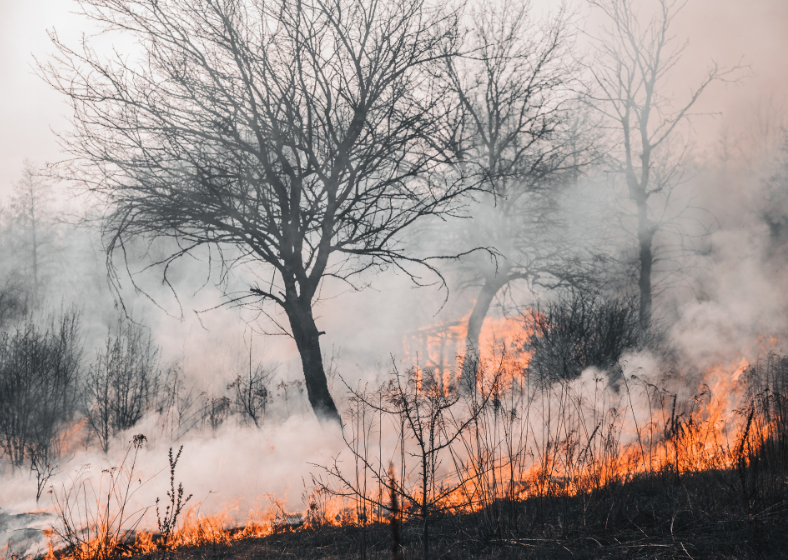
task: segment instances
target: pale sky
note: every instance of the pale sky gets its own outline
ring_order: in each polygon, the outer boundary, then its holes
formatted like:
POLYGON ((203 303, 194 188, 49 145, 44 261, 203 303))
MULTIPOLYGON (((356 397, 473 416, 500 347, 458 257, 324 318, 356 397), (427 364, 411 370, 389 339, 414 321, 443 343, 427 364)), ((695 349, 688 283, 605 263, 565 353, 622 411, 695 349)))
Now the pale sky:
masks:
POLYGON ((8 193, 13 183, 18 180, 24 159, 28 158, 40 163, 61 158, 58 146, 50 128, 62 130, 67 124, 67 106, 60 97, 33 72, 33 55, 43 58, 52 50, 46 31, 54 26, 65 35, 78 37, 78 23, 68 12, 72 0, 0 0, 0 195, 8 193))
MULTIPOLYGON (((690 0, 675 28, 677 36, 690 39, 687 55, 676 82, 677 93, 685 93, 691 84, 701 77, 711 58, 724 65, 736 64, 740 60, 751 66, 753 75, 737 86, 717 86, 707 93, 698 107, 699 112, 722 113, 727 121, 733 124, 746 117, 751 106, 771 98, 773 103, 784 106, 788 89, 788 0, 690 0)), ((8 193, 13 183, 18 180, 24 157, 41 163, 62 158, 52 130, 64 130, 67 126, 68 108, 64 101, 34 73, 34 55, 44 60, 53 50, 45 31, 54 27, 62 37, 74 43, 79 37, 85 22, 69 13, 74 7, 73 0, 0 0, 0 197, 8 193)), ((718 116, 697 121, 695 127, 702 142, 713 141, 722 119, 718 116)), ((550 0, 539 0, 543 5, 550 0)))

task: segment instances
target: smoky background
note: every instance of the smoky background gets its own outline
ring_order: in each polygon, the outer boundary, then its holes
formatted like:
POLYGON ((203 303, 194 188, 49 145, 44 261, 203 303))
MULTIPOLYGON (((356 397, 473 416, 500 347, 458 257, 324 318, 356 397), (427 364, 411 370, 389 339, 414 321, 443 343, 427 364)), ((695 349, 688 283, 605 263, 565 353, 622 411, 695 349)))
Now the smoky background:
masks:
MULTIPOLYGON (((16 81, 4 80, 2 120, 6 122, 0 164, 3 233, 0 313, 7 333, 19 332, 27 320, 46 326, 73 312, 79 318, 80 387, 111 339, 131 326, 158 351, 152 363, 158 385, 143 416, 130 427, 116 430, 103 451, 96 448, 96 437, 65 446, 49 484, 63 484, 81 465, 104 466, 124 450, 132 434, 144 433, 150 443, 140 452, 144 478, 166 471, 166 449, 173 445, 185 445, 179 478, 210 510, 238 501, 238 516, 257 496, 285 496, 288 506, 297 509, 312 463, 324 463, 342 447, 341 436, 317 422, 305 398, 295 345, 276 324, 284 315, 266 307, 267 317, 251 306, 221 305, 232 295, 267 277, 266 268, 248 264, 225 276, 204 257, 176 262, 168 276, 173 288, 162 284, 160 271, 145 267, 168 247, 141 244, 130 247, 134 283, 122 274, 115 289, 108 282, 102 239, 82 218, 93 217, 89 199, 72 196, 72 187, 46 177, 44 162, 58 160, 57 148, 46 129, 66 127, 61 105, 34 75, 29 52, 44 53, 40 12, 53 19, 63 5, 3 4, 0 19, 15 32, 4 33, 0 72, 18 76, 16 81), (154 409, 168 390, 176 390, 176 375, 193 399, 194 427, 177 432, 164 430, 164 415, 154 409), (266 390, 265 417, 258 425, 240 410, 233 383, 258 373, 266 390), (31 198, 38 200, 36 238, 32 238, 31 198), (21 22, 34 22, 37 32, 25 35, 21 22)), ((784 34, 788 11, 779 1, 746 9, 732 0, 729 4, 692 2, 677 20, 676 35, 691 40, 671 86, 681 94, 710 58, 749 69, 735 83, 714 85, 696 105, 692 122, 683 132, 687 150, 686 170, 672 204, 700 209, 680 233, 665 232, 666 268, 656 276, 655 317, 683 369, 669 381, 689 396, 709 367, 784 351, 788 303, 784 286, 788 261, 786 116, 784 34), (690 236, 698 236, 692 250, 673 250, 690 236)), ((393 268, 363 275, 359 292, 331 279, 324 280, 315 310, 332 393, 342 408, 347 385, 380 384, 390 372, 392 362, 406 368, 419 362, 419 355, 407 354, 403 340, 418 329, 460 321, 470 313, 477 287, 463 272, 463 267, 490 266, 494 258, 482 252, 462 261, 437 265, 448 285, 442 289, 434 276, 421 288, 393 268)), ((552 211, 560 218, 560 235, 575 252, 600 256, 609 291, 631 292, 632 236, 619 226, 626 189, 619 178, 593 165, 576 181, 562 185, 552 211)), ((484 245, 485 222, 496 218, 488 202, 469 199, 466 218, 429 221, 402 241, 411 249, 426 255, 441 255, 453 244, 484 245)), ((496 296, 487 319, 516 318, 535 305, 557 300, 561 293, 531 282, 516 282, 496 296)), ((25 465, 13 466, 3 457, 0 508, 16 512, 36 510, 35 477, 25 465)), ((624 368, 662 378, 660 359, 646 350, 627 353, 624 368)), ((584 5, 575 9, 573 18, 590 34, 597 22, 584 5)), ((140 504, 150 502, 163 491, 153 482, 137 496, 140 504)), ((588 38, 577 34, 577 58, 583 61, 588 38)), ((84 419, 87 405, 74 406, 73 419, 84 419)), ((494 346, 495 332, 482 333, 482 344, 494 346)), ((539 4, 535 14, 551 11, 539 4)))

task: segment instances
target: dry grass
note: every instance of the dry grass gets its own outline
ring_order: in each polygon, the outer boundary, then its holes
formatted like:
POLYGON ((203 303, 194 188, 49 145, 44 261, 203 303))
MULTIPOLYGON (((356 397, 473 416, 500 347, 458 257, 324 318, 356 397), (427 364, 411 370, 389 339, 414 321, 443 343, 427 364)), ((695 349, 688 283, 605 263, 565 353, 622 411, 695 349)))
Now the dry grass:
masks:
MULTIPOLYGON (((588 495, 561 498, 531 499, 513 505, 518 514, 520 529, 510 535, 488 536, 480 530, 483 512, 461 515, 445 515, 433 521, 430 558, 505 560, 512 558, 566 559, 628 558, 669 559, 675 558, 712 559, 784 559, 788 550, 788 511, 785 506, 749 515, 734 490, 723 492, 739 476, 734 471, 703 473, 685 477, 677 485, 669 475, 653 474, 588 495)), ((268 537, 178 550, 173 557, 178 560, 234 560, 279 559, 328 560, 353 558, 375 560, 391 559, 391 533, 387 524, 372 524, 363 529, 356 526, 324 526, 276 532, 268 537)), ((404 558, 422 558, 421 525, 413 520, 403 526, 404 558)))
MULTIPOLYGON (((231 529, 222 517, 198 519, 185 515, 184 526, 172 535, 173 558, 211 560, 231 558, 392 558, 392 532, 388 524, 394 507, 386 496, 394 494, 402 509, 401 543, 405 558, 738 558, 785 558, 788 541, 788 359, 771 356, 765 361, 731 371, 721 369, 707 378, 739 379, 741 384, 720 383, 680 402, 678 396, 634 376, 623 377, 616 402, 597 392, 603 389, 598 382, 519 385, 501 369, 491 373, 478 396, 457 394, 424 372, 410 372, 405 382, 380 389, 388 393, 357 393, 346 440, 356 473, 344 476, 337 466, 322 470, 329 479, 304 492, 307 512, 299 529, 279 505, 241 528, 231 529), (621 436, 630 420, 629 444, 621 436), (633 402, 640 395, 640 421, 633 402), (386 439, 385 429, 392 429, 394 437, 386 439), (386 440, 395 447, 382 452, 386 440), (392 454, 400 464, 391 467, 392 454)), ((140 534, 136 544, 116 551, 142 558, 156 552, 160 535, 140 534)))

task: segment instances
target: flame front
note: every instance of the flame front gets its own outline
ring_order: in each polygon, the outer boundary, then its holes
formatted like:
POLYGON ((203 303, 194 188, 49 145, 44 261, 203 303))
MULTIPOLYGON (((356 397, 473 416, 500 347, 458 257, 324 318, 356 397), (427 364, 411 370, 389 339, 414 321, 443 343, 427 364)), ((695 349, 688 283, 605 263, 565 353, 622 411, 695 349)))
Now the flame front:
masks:
MULTIPOLYGON (((159 550, 218 544, 229 545, 238 540, 265 537, 277 531, 289 531, 321 525, 360 525, 387 521, 391 511, 385 502, 389 473, 398 473, 403 496, 425 496, 431 509, 460 514, 483 510, 506 501, 522 501, 535 498, 584 495, 614 483, 625 483, 641 476, 659 473, 679 478, 699 471, 741 469, 762 454, 772 440, 785 437, 784 395, 768 383, 760 386, 751 379, 758 368, 769 368, 773 355, 763 363, 743 359, 709 368, 685 397, 659 386, 640 370, 621 371, 617 378, 589 368, 580 378, 544 383, 528 376, 529 353, 503 350, 507 345, 514 350, 524 327, 503 321, 490 328, 510 327, 497 351, 488 350, 485 365, 478 370, 477 390, 489 398, 483 409, 444 450, 426 489, 414 442, 397 424, 363 411, 363 399, 359 396, 347 419, 348 440, 358 448, 385 449, 377 458, 355 459, 355 473, 344 489, 320 484, 305 496, 306 511, 288 515, 281 501, 268 497, 268 506, 254 509, 240 526, 233 522, 231 507, 212 515, 201 514, 198 505, 186 512, 176 530, 168 537, 148 531, 137 532, 132 543, 99 537, 86 541, 84 546, 56 553, 52 544, 47 559, 82 560, 108 557, 119 550, 128 556, 159 550)), ((473 410, 468 395, 461 395, 443 370, 428 365, 410 370, 414 399, 431 399, 447 403, 447 410, 454 422, 462 422, 463 410, 473 410)), ((402 503, 402 519, 424 516, 417 498, 402 503)), ((451 428, 447 419, 443 434, 435 431, 439 443, 451 428)), ((458 376, 456 367, 449 375, 458 376)))

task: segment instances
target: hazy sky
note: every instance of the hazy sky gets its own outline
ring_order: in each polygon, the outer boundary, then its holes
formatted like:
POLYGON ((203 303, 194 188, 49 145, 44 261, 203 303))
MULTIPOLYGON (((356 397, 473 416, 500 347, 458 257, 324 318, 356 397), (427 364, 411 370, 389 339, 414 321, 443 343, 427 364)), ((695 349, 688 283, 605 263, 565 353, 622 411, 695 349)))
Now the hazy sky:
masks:
MULTIPOLYGON (((752 76, 738 86, 719 86, 709 91, 698 110, 719 115, 698 120, 695 125, 702 141, 707 142, 716 135, 723 114, 727 121, 734 124, 747 114, 753 104, 771 98, 775 104, 782 104, 788 92, 788 0, 690 0, 675 29, 677 35, 691 40, 685 62, 675 83, 677 93, 684 94, 695 80, 701 76, 712 58, 725 65, 735 64, 740 60, 751 66, 752 76)), ((0 196, 6 194, 18 178, 23 159, 27 157, 38 162, 53 161, 61 157, 55 138, 50 129, 63 130, 67 125, 68 106, 34 72, 34 55, 43 60, 53 51, 46 32, 54 27, 64 39, 77 40, 84 22, 70 13, 74 6, 73 0, 0 0, 0 196)), ((543 4, 549 0, 538 0, 543 4)))

